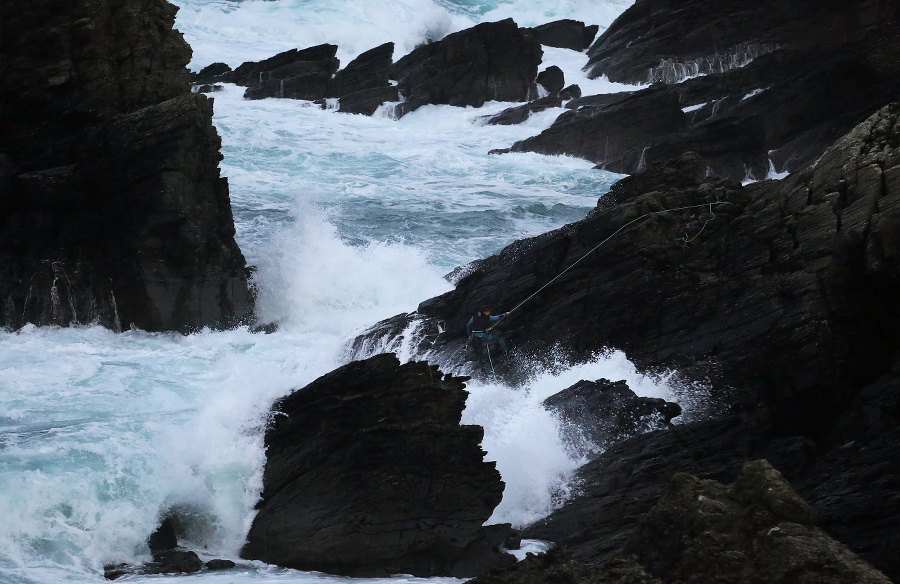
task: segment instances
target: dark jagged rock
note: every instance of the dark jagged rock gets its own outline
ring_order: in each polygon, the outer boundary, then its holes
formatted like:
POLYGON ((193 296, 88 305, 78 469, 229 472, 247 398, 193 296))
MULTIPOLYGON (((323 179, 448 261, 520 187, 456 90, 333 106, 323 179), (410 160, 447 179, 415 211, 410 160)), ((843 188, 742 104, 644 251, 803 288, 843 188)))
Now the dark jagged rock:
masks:
POLYGON ((325 71, 330 76, 336 72, 339 66, 339 60, 335 57, 338 46, 329 44, 324 44, 304 49, 292 49, 278 54, 265 60, 243 63, 233 71, 233 83, 248 87, 256 87, 263 82, 289 78, 293 75, 301 75, 316 71, 325 71))
POLYGON ((258 62, 246 62, 236 68, 233 74, 234 83, 247 87, 244 97, 248 99, 259 99, 271 97, 311 100, 321 99, 327 96, 332 82, 332 77, 339 68, 339 60, 335 57, 337 45, 323 44, 300 50, 292 49, 258 62))
POLYGON ((726 487, 714 480, 705 480, 683 473, 676 474, 652 507, 640 516, 621 548, 605 559, 583 563, 557 548, 543 557, 531 556, 519 565, 479 577, 473 582, 502 584, 508 582, 632 583, 690 582, 700 584, 719 582, 773 583, 818 582, 831 584, 888 583, 889 579, 814 525, 814 511, 766 460, 757 460, 743 465, 734 483, 726 487))
MULTIPOLYGON (((179 548, 177 538, 174 519, 170 516, 163 519, 156 531, 148 537, 147 543, 154 561, 139 565, 132 565, 124 563, 116 564, 109 564, 104 567, 104 575, 107 580, 114 580, 126 575, 145 575, 191 573, 200 571, 204 565, 195 552, 179 548)), ((221 563, 226 560, 213 560, 221 563)))
POLYGON ((225 63, 217 62, 203 68, 198 72, 192 74, 191 79, 193 83, 197 85, 212 84, 223 82, 233 82, 234 75, 231 67, 225 63))
POLYGON ((500 22, 479 24, 469 29, 451 34, 440 41, 420 46, 393 65, 391 79, 399 80, 399 89, 407 101, 398 106, 398 115, 402 116, 426 104, 443 104, 480 107, 487 101, 526 101, 537 96, 534 81, 542 56, 540 45, 527 29, 520 29, 511 18, 500 22))
POLYGON ((345 95, 340 98, 338 111, 347 113, 371 115, 383 104, 389 102, 400 102, 399 93, 396 87, 389 86, 387 87, 367 89, 345 95))
POLYGON ((241 556, 295 568, 349 575, 381 575, 396 573, 466 577, 513 560, 488 542, 481 526, 501 500, 503 485, 493 463, 485 463, 479 443, 484 431, 478 426, 459 426, 466 395, 462 378, 447 376, 425 362, 401 365, 394 355, 386 354, 346 365, 276 403, 273 421, 266 434, 267 460, 264 473, 262 501, 241 556))
POLYGON ((543 405, 561 417, 568 435, 586 439, 595 447, 602 449, 635 434, 666 427, 672 419, 681 414, 681 407, 674 403, 658 398, 639 397, 630 389, 625 381, 614 382, 604 379, 593 382, 584 380, 544 400, 543 405))
POLYGON ((394 43, 389 42, 372 49, 361 54, 344 68, 337 72, 329 87, 329 97, 340 97, 365 90, 389 87, 389 72, 391 67, 394 48, 394 43))
POLYGON ((666 94, 657 99, 687 110, 683 126, 642 124, 646 112, 628 100, 614 106, 600 95, 600 107, 587 108, 588 101, 570 105, 581 115, 564 117, 540 135, 514 145, 511 150, 573 155, 589 159, 614 172, 639 172, 643 163, 662 162, 690 150, 707 158, 714 173, 737 180, 767 176, 770 157, 777 171, 793 171, 812 161, 832 143, 885 104, 900 98, 900 34, 897 25, 900 9, 894 2, 879 0, 863 3, 828 3, 806 2, 788 5, 772 0, 743 5, 699 0, 676 2, 637 1, 591 47, 591 76, 608 75, 611 80, 629 83, 656 83, 633 98, 642 102, 644 93, 666 94), (597 147, 621 133, 629 134, 626 154, 597 147))
MULTIPOLYGON (((467 318, 481 303, 514 307, 577 260, 581 261, 506 319, 500 330, 516 353, 539 358, 548 346, 557 346, 584 360, 603 347, 620 348, 642 368, 677 368, 683 380, 682 397, 719 403, 712 412, 725 417, 645 434, 614 445, 578 472, 581 494, 524 535, 559 542, 579 560, 594 566, 621 547, 640 515, 650 509, 676 471, 724 482, 733 482, 743 461, 764 457, 780 468, 819 514, 821 527, 891 577, 900 577, 898 522, 900 515, 900 448, 898 307, 900 207, 900 103, 877 113, 833 145, 816 163, 784 179, 745 186, 706 175, 706 163, 690 154, 618 182, 584 221, 509 246, 498 255, 468 266, 455 291, 422 303, 415 314, 392 318, 377 327, 379 337, 402 331, 414 319, 427 337, 406 339, 407 345, 429 351, 430 359, 450 359, 463 348, 467 318), (586 253, 644 213, 656 213, 631 224, 585 258, 586 253), (701 208, 665 211, 705 203, 701 208), (698 399, 694 381, 703 382, 698 399)), ((366 346, 365 335, 356 340, 358 350, 366 346)))
POLYGON ((558 95, 565 85, 565 81, 563 72, 559 67, 554 65, 547 68, 539 73, 536 79, 537 83, 541 85, 550 95, 558 95))
POLYGON ((250 319, 252 310, 246 263, 235 241, 227 181, 219 176, 220 140, 212 124, 212 102, 203 95, 190 95, 188 63, 192 51, 173 27, 176 8, 166 2, 85 0, 60 6, 21 7, 7 3, 0 10, 0 51, 4 56, 4 73, 0 89, 0 188, 3 192, 0 215, 0 325, 14 329, 26 323, 65 325, 96 322, 117 330, 132 324, 146 330, 191 330, 207 326, 230 326, 250 319))
MULTIPOLYGON (((647 165, 646 153, 649 136, 675 135, 688 129, 688 121, 679 104, 677 97, 662 88, 623 96, 607 107, 582 108, 575 112, 562 114, 552 126, 537 136, 515 143, 510 150, 516 152, 533 151, 552 155, 575 154, 597 163, 599 167, 616 172, 627 170, 643 170, 647 165)), ((734 138, 739 140, 743 137, 738 134, 734 138)), ((739 163, 743 174, 743 163, 739 163)))
POLYGON ((205 563, 205 568, 211 571, 215 571, 231 569, 236 566, 235 562, 230 560, 218 559, 214 559, 205 563))
POLYGON ((564 19, 535 27, 531 29, 538 42, 542 45, 569 49, 577 51, 584 51, 590 46, 599 29, 598 25, 585 26, 584 22, 568 19, 564 19))
POLYGON ((534 113, 542 111, 549 108, 561 107, 562 101, 560 97, 556 96, 548 96, 543 98, 529 102, 523 105, 505 109, 498 114, 486 117, 486 123, 490 125, 511 125, 523 123, 534 113))
POLYGON ((643 516, 625 546, 625 552, 634 554, 649 573, 666 581, 690 581, 700 584, 727 581, 765 584, 803 582, 842 583, 889 583, 888 579, 814 525, 814 513, 805 502, 766 460, 747 462, 731 486, 681 473, 674 476, 667 491, 653 508, 643 516))
POLYGON ((560 91, 559 96, 561 100, 572 100, 580 98, 582 95, 582 91, 579 85, 574 84, 567 87, 560 91))
POLYGON ((178 547, 177 537, 174 523, 171 517, 166 517, 154 533, 149 536, 147 544, 150 549, 151 553, 155 554, 158 552, 172 550, 178 547))

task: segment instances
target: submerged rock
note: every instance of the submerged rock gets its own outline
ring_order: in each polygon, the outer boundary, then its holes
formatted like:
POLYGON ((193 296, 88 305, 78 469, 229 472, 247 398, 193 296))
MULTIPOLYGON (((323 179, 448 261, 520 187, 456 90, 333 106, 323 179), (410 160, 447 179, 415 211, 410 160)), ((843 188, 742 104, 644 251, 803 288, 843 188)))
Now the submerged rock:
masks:
POLYGON ((523 105, 505 109, 501 112, 493 116, 485 117, 487 125, 512 125, 522 123, 528 119, 533 114, 549 108, 561 107, 562 101, 560 97, 556 96, 549 96, 529 102, 523 105))
POLYGON ((459 426, 466 395, 462 378, 446 375, 426 363, 401 364, 392 353, 345 365, 276 403, 272 423, 266 433, 267 459, 263 479, 264 493, 241 556, 299 569, 358 576, 406 573, 415 575, 468 577, 515 560, 492 544, 482 526, 501 499, 504 485, 493 463, 484 462, 480 443, 484 431, 478 426, 459 426))
POLYGON ((27 323, 61 325, 99 323, 116 331, 133 326, 152 331, 234 326, 252 319, 252 300, 248 284, 249 272, 235 238, 227 181, 219 175, 220 140, 212 123, 212 101, 203 95, 190 93, 188 64, 192 50, 173 27, 177 8, 167 2, 103 0, 28 7, 6 2, 0 10, 0 51, 5 57, 0 90, 0 228, 0 327, 17 328, 27 323))

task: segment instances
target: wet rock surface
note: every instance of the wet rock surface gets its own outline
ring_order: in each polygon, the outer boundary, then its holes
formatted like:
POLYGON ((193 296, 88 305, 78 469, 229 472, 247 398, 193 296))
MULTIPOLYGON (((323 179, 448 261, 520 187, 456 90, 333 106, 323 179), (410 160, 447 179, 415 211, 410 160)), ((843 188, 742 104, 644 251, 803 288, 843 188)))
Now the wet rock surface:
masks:
POLYGON ((598 25, 586 26, 584 22, 567 19, 563 19, 535 27, 530 30, 541 45, 581 51, 588 49, 595 37, 599 29, 598 25))
POLYGON ((220 140, 212 123, 212 101, 200 94, 190 95, 188 63, 192 50, 172 27, 177 9, 166 2, 85 0, 60 7, 34 6, 25 11, 10 3, 0 9, 0 50, 5 56, 0 92, 0 325, 15 329, 27 323, 65 325, 97 322, 117 331, 133 325, 152 331, 232 326, 253 318, 246 263, 235 241, 227 180, 219 176, 220 140))
MULTIPOLYGON (((481 576, 474 582, 590 582, 600 584, 642 584, 678 582, 711 583, 716 582, 779 583, 809 582, 832 583, 888 583, 889 579, 816 526, 814 511, 767 460, 755 460, 744 464, 730 486, 682 472, 674 475, 654 502, 635 522, 622 547, 604 557, 578 561, 584 549, 571 540, 564 547, 575 550, 573 554, 558 548, 541 557, 531 556, 518 565, 481 576)), ((591 531, 585 530, 581 537, 590 537, 591 531)))
POLYGON ((586 441, 587 445, 579 449, 603 449, 632 435, 667 427, 672 419, 680 415, 682 410, 678 404, 658 398, 639 397, 630 389, 625 381, 612 382, 606 379, 594 381, 582 381, 544 400, 544 407, 556 413, 562 420, 565 432, 574 442, 586 441))
POLYGON ((354 576, 406 573, 422 576, 472 576, 487 569, 512 563, 514 558, 500 551, 482 526, 501 499, 504 485, 493 463, 484 462, 480 443, 484 431, 478 426, 459 426, 466 395, 463 379, 444 374, 426 363, 401 364, 392 353, 343 366, 276 403, 274 419, 266 434, 267 455, 262 500, 241 556, 284 566, 354 576))
POLYGON ((900 499, 892 492, 900 485, 898 415, 897 285, 900 192, 896 178, 900 161, 900 104, 886 107, 835 143, 817 162, 784 179, 745 186, 706 175, 706 163, 691 153, 618 182, 586 219, 550 233, 513 244, 496 256, 468 265, 455 290, 422 303, 416 313, 386 320, 355 342, 358 349, 400 334, 415 320, 422 337, 405 341, 437 360, 459 354, 468 317, 483 303, 508 308, 537 293, 499 327, 515 354, 538 360, 554 345, 583 360, 602 347, 621 349, 644 369, 676 368, 673 388, 712 404, 712 420, 693 421, 616 443, 578 472, 582 493, 524 535, 559 542, 578 560, 592 567, 618 553, 640 516, 654 505, 675 472, 689 472, 702 478, 732 483, 743 462, 763 457, 780 469, 819 515, 820 527, 892 578, 900 575, 896 519, 900 514, 900 499))
POLYGON ((777 171, 794 171, 813 160, 838 138, 888 102, 900 98, 900 38, 896 24, 900 10, 895 3, 885 0, 860 3, 783 3, 772 0, 746 5, 696 0, 675 3, 644 0, 635 3, 600 36, 590 49, 590 77, 608 76, 610 80, 631 84, 656 84, 625 101, 581 107, 576 114, 561 116, 551 128, 532 138, 512 145, 512 150, 584 157, 613 172, 631 173, 689 151, 701 153, 716 174, 738 180, 750 176, 760 180, 768 174, 770 157, 777 171), (668 123, 646 124, 648 113, 668 123), (654 102, 649 111, 639 104, 654 102))
POLYGON ((443 104, 480 107, 487 101, 526 101, 538 96, 534 82, 542 57, 542 51, 538 42, 530 31, 519 28, 512 19, 480 24, 472 28, 449 35, 440 41, 420 46, 393 64, 391 78, 399 81, 399 88, 406 101, 398 106, 397 112, 399 117, 426 104, 443 104))
POLYGON ((175 522, 172 517, 168 516, 162 520, 156 531, 148 538, 147 543, 152 555, 153 561, 138 565, 124 563, 104 565, 104 575, 107 580, 115 580, 124 576, 134 575, 189 574, 199 572, 204 569, 212 571, 230 569, 236 565, 232 560, 214 559, 204 563, 195 552, 179 547, 176 531, 175 522))

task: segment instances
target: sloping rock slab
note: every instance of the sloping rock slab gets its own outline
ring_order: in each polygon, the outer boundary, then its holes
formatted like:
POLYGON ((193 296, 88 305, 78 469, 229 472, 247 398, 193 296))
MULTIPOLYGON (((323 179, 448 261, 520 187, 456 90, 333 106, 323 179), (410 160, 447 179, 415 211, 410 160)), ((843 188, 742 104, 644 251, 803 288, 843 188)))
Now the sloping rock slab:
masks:
POLYGON ((513 561, 490 544, 481 528, 501 499, 504 485, 493 463, 484 462, 480 444, 483 428, 459 425, 465 402, 464 379, 446 375, 426 363, 401 364, 393 354, 384 354, 339 368, 275 403, 273 421, 266 433, 267 458, 262 499, 241 556, 294 568, 357 576, 405 573, 423 576, 470 577, 486 569, 513 561))

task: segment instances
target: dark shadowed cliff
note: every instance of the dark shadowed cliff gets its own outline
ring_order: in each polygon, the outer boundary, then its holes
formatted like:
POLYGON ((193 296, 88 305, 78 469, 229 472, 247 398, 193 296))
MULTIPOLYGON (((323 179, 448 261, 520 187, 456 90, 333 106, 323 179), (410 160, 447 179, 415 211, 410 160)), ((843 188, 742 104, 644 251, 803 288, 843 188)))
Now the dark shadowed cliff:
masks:
POLYGON ((0 9, 0 312, 0 325, 14 329, 28 323, 65 325, 96 322, 117 330, 132 325, 148 330, 191 330, 206 326, 229 326, 248 320, 253 312, 245 260, 235 241, 227 180, 219 176, 220 140, 212 123, 212 100, 190 93, 187 65, 192 51, 173 26, 177 8, 162 0, 81 0, 73 2, 4 3, 0 9))

